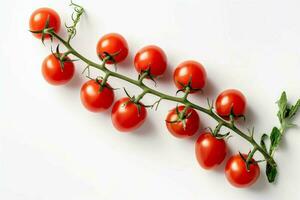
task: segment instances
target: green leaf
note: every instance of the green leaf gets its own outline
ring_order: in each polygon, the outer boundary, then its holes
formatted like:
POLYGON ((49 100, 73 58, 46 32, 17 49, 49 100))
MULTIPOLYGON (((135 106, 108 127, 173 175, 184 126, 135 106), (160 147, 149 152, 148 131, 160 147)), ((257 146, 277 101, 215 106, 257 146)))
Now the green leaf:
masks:
POLYGON ((277 168, 272 166, 268 163, 267 162, 266 169, 266 173, 268 180, 270 183, 274 182, 277 174, 277 168))
POLYGON ((275 126, 272 130, 270 137, 271 142, 270 147, 270 155, 272 155, 273 151, 279 146, 281 139, 282 134, 281 134, 280 130, 276 127, 275 126))
POLYGON ((265 142, 265 141, 269 136, 268 135, 264 133, 261 137, 260 145, 261 145, 263 149, 267 152, 267 148, 265 142))
POLYGON ((297 112, 300 107, 300 99, 299 99, 296 104, 291 106, 288 117, 290 119, 294 116, 295 116, 297 112))
POLYGON ((283 127, 283 132, 286 128, 290 128, 295 126, 294 124, 289 121, 295 116, 299 109, 300 105, 300 99, 297 101, 295 105, 289 106, 287 102, 287 97, 285 92, 283 92, 278 102, 277 102, 279 109, 277 115, 281 124, 282 129, 283 127))
POLYGON ((285 117, 287 110, 287 97, 285 92, 284 91, 281 95, 280 99, 277 102, 279 109, 279 110, 277 114, 278 117, 280 122, 283 123, 281 122, 285 119, 286 115, 285 117))

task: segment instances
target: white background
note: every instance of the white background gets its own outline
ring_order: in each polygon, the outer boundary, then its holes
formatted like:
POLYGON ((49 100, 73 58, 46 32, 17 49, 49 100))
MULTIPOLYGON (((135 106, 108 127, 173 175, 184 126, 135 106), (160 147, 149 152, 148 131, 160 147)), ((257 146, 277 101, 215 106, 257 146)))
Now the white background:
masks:
MULTIPOLYGON (((123 134, 116 131, 112 126, 110 119, 110 112, 95 114, 86 111, 81 104, 79 97, 79 89, 84 80, 80 73, 84 65, 78 61, 75 78, 68 85, 60 87, 49 86, 43 79, 40 70, 42 60, 50 53, 50 42, 45 47, 28 32, 28 20, 32 11, 42 6, 52 7, 58 11, 64 23, 68 19, 72 11, 68 6, 69 2, 59 0, 31 1, 1 0, 0 67, 0 199, 7 200, 122 199, 285 199, 299 199, 300 128, 291 129, 286 135, 276 156, 280 172, 276 184, 268 184, 264 174, 264 165, 261 165, 261 177, 255 185, 248 189, 237 189, 228 184, 223 173, 224 164, 215 170, 206 171, 199 167, 194 156, 194 143, 196 138, 181 140, 172 137, 167 131, 164 124, 165 114, 176 104, 169 102, 163 102, 158 111, 149 110, 147 120, 142 128, 131 134, 123 134)), ((183 60, 194 59, 202 63, 206 68, 208 75, 208 83, 203 95, 193 95, 193 101, 205 106, 205 97, 214 98, 221 91, 227 88, 237 88, 244 92, 248 101, 247 123, 241 125, 246 128, 255 125, 257 138, 262 132, 269 132, 273 125, 279 125, 276 117, 277 107, 275 102, 284 89, 293 102, 300 97, 299 75, 300 71, 300 2, 296 0, 279 1, 275 0, 192 0, 144 1, 139 0, 89 1, 78 0, 86 9, 87 14, 83 17, 72 45, 82 54, 96 61, 95 46, 101 35, 110 32, 118 32, 125 36, 130 46, 130 58, 118 67, 120 72, 136 78, 132 65, 132 58, 135 52, 144 45, 153 44, 161 46, 167 52, 169 67, 167 74, 158 82, 158 88, 171 94, 176 92, 171 76, 173 68, 183 60)), ((232 153, 250 151, 250 145, 236 135, 228 141, 232 153)), ((202 120, 202 126, 215 126, 213 121, 199 113, 202 120)), ((110 79, 111 86, 120 87, 127 84, 121 81, 110 79)), ((140 92, 136 87, 128 86, 130 93, 135 94, 140 92)), ((125 95, 120 89, 116 94, 117 99, 125 95)), ((155 99, 146 97, 144 103, 151 103, 155 99)), ((300 125, 299 115, 295 120, 300 125)))

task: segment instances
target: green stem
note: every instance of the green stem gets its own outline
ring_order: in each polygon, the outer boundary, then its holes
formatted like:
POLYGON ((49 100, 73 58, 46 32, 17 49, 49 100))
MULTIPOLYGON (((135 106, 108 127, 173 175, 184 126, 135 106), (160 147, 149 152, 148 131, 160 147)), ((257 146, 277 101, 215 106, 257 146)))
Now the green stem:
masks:
POLYGON ((223 125, 223 124, 222 120, 221 123, 220 121, 214 130, 212 134, 214 135, 212 136, 217 136, 220 130, 223 125))
POLYGON ((255 146, 254 148, 249 154, 246 160, 246 163, 249 163, 251 159, 252 159, 254 155, 257 150, 257 149, 255 146))
POLYGON ((233 123, 226 121, 213 112, 211 109, 207 109, 198 105, 193 103, 186 99, 186 95, 182 98, 166 94, 151 88, 147 86, 141 81, 132 79, 124 75, 111 71, 101 64, 98 64, 86 58, 79 53, 74 49, 72 47, 69 43, 62 38, 53 31, 50 31, 49 34, 56 38, 75 56, 90 66, 110 74, 110 76, 121 79, 139 87, 144 91, 141 95, 142 98, 146 93, 151 94, 166 100, 179 103, 197 110, 206 114, 210 116, 223 126, 226 127, 236 133, 243 138, 253 145, 254 148, 262 154, 267 162, 272 166, 276 167, 276 164, 273 158, 251 137, 236 127, 233 123))
POLYGON ((110 73, 108 72, 106 72, 104 78, 103 78, 101 83, 100 86, 101 84, 100 92, 103 90, 106 85, 108 79, 110 75, 110 73))
POLYGON ((66 51, 66 52, 60 55, 57 55, 61 57, 59 58, 62 59, 62 60, 66 58, 70 53, 73 53, 70 51, 66 51))
MULTIPOLYGON (((189 106, 185 106, 182 112, 181 111, 179 116, 178 116, 180 120, 181 118, 181 120, 187 117, 185 116, 187 111, 189 108, 189 106)), ((183 97, 184 98, 186 99, 187 98, 183 97)))
POLYGON ((185 100, 187 100, 187 98, 190 92, 190 87, 186 87, 185 90, 183 98, 185 100))
POLYGON ((144 89, 142 93, 135 98, 134 103, 139 103, 139 102, 148 92, 148 90, 144 89))
POLYGON ((143 81, 148 75, 148 72, 145 72, 141 74, 139 78, 139 81, 141 85, 143 81))
POLYGON ((83 7, 80 6, 76 4, 71 1, 71 6, 74 6, 74 11, 72 15, 73 25, 69 26, 66 26, 67 29, 69 33, 68 36, 67 43, 70 43, 70 40, 75 36, 76 32, 76 27, 80 20, 81 15, 85 12, 84 11, 83 7), (76 14, 76 18, 74 20, 73 15, 76 14))

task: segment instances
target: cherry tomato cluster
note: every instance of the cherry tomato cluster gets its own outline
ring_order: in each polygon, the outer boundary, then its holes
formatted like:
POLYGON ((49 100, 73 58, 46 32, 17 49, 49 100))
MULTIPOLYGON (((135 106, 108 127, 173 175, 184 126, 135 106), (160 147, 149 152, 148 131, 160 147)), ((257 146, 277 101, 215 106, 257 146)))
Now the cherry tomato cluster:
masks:
MULTIPOLYGON (((115 128, 122 132, 130 132, 140 127, 146 119, 147 115, 147 111, 146 107, 138 98, 124 97, 114 102, 114 91, 110 84, 105 79, 90 79, 81 86, 81 102, 86 109, 92 112, 101 112, 107 110, 112 106, 111 117, 112 123, 115 128)), ((198 163, 205 169, 211 169, 221 164, 226 158, 228 151, 225 136, 211 130, 200 133, 195 145, 195 152, 198 163)), ((207 74, 203 65, 196 61, 192 60, 181 62, 175 69, 173 75, 174 84, 178 89, 186 95, 198 92, 204 88, 206 84, 207 74)), ((165 122, 168 130, 172 135, 178 138, 185 138, 193 136, 199 131, 200 123, 200 118, 198 114, 194 109, 184 105, 181 105, 174 108, 167 114, 165 122)), ((149 78, 154 79, 163 75, 167 68, 167 57, 164 51, 160 47, 153 45, 142 47, 135 55, 134 60, 134 65, 137 72, 141 75, 146 74, 145 78, 149 78)), ((229 182, 236 187, 246 187, 251 185, 256 181, 260 174, 260 170, 257 162, 253 159, 246 164, 247 154, 237 154, 230 157, 225 168, 225 174, 229 182)), ((53 53, 46 57, 42 65, 42 73, 46 81, 53 85, 60 85, 65 84, 72 79, 74 72, 74 65, 71 59, 64 55, 59 53, 53 53)), ((96 52, 100 59, 108 64, 116 64, 125 60, 129 52, 127 41, 124 37, 116 33, 110 33, 101 37, 96 46, 96 52)), ((226 120, 234 120, 244 115, 246 108, 246 100, 244 96, 240 91, 233 89, 229 89, 224 91, 217 96, 215 104, 215 112, 222 118, 226 120)), ((53 10, 49 8, 42 8, 33 12, 30 18, 30 30, 35 31, 42 30, 47 24, 47 28, 52 28, 55 32, 59 31, 61 22, 58 14, 53 10)), ((34 36, 41 39, 43 37, 48 38, 51 36, 38 33, 34 33, 34 36)))

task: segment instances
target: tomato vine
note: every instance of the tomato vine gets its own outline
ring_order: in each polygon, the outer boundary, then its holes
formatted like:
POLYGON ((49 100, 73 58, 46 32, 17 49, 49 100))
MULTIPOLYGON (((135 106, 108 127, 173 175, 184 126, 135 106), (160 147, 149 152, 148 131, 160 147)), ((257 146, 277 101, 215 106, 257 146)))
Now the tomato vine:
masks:
MULTIPOLYGON (((277 172, 277 165, 274 159, 274 154, 280 143, 283 133, 289 128, 294 126, 291 122, 293 117, 295 116, 300 106, 300 101, 299 99, 295 105, 290 106, 287 101, 286 93, 283 92, 278 103, 279 107, 278 116, 280 123, 280 128, 274 127, 269 135, 263 134, 259 143, 253 138, 254 130, 250 130, 247 132, 242 131, 239 127, 236 126, 235 121, 236 116, 232 115, 232 113, 228 119, 223 118, 217 114, 212 103, 208 99, 208 108, 203 107, 192 102, 188 99, 188 95, 194 91, 189 86, 180 90, 185 94, 181 97, 175 96, 163 93, 146 85, 143 81, 146 78, 154 78, 150 76, 149 71, 143 71, 140 75, 138 80, 129 77, 108 69, 106 66, 114 60, 114 55, 109 54, 105 54, 105 56, 100 64, 92 61, 81 54, 71 46, 71 41, 76 34, 76 27, 79 21, 84 12, 84 8, 71 2, 71 6, 75 7, 72 16, 73 24, 66 26, 68 34, 67 39, 65 39, 58 35, 57 30, 49 26, 49 16, 45 25, 41 30, 30 30, 35 34, 41 34, 42 43, 47 35, 52 39, 56 39, 66 47, 67 51, 64 53, 59 53, 59 44, 57 47, 56 52, 53 53, 63 66, 65 62, 72 62, 75 60, 65 59, 70 55, 74 56, 85 63, 87 65, 86 69, 93 67, 105 73, 105 77, 99 82, 100 92, 107 84, 108 77, 114 77, 128 82, 142 89, 142 93, 135 97, 133 99, 134 104, 139 104, 139 101, 147 95, 154 95, 160 99, 152 105, 152 107, 157 106, 161 100, 167 100, 181 104, 185 106, 183 113, 180 118, 184 118, 183 115, 188 108, 192 108, 208 115, 216 121, 217 125, 215 129, 211 131, 214 137, 222 136, 219 132, 224 126, 237 134, 250 143, 253 147, 245 159, 245 163, 247 164, 247 169, 249 169, 249 165, 255 153, 260 152, 266 162, 266 171, 269 182, 274 182, 277 172), (265 140, 270 137, 270 146, 268 151, 265 140)), ((240 156, 244 159, 244 155, 240 156)))

